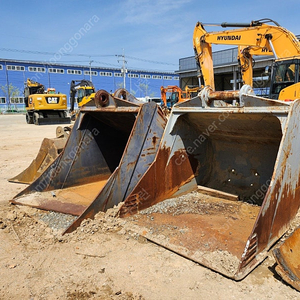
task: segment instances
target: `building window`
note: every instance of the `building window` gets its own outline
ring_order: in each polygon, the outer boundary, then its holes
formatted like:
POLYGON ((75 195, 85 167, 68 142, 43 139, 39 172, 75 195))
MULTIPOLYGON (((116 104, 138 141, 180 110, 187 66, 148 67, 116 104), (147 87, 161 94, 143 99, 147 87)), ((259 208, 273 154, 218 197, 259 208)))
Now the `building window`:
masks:
POLYGON ((112 72, 99 72, 99 75, 102 76, 112 77, 112 72))
POLYGON ((152 75, 152 78, 155 79, 162 79, 162 76, 160 75, 152 75))
POLYGON ((114 73, 114 77, 123 77, 123 73, 114 73))
POLYGON ((0 104, 5 104, 6 102, 6 98, 4 97, 0 97, 0 104))
POLYGON ((177 76, 172 79, 176 80, 179 80, 179 77, 177 76))
POLYGON ((137 74, 128 74, 128 77, 131 78, 139 78, 139 75, 137 74))
POLYGON ((0 65, 0 70, 3 70, 3 65, 0 65))
POLYGON ((141 73, 140 78, 150 79, 151 77, 151 75, 146 74, 142 74, 141 73))
POLYGON ((25 67, 23 66, 12 65, 8 65, 6 66, 7 70, 18 71, 25 71, 25 67))
POLYGON ((92 72, 88 71, 84 71, 84 75, 90 75, 90 72, 92 76, 96 76, 99 74, 95 71, 90 71, 92 72))
POLYGON ((80 70, 74 70, 68 69, 67 72, 67 74, 82 75, 82 71, 80 70))
POLYGON ((28 67, 28 71, 31 72, 36 72, 45 73, 46 69, 43 67, 28 67))
POLYGON ((24 104, 24 97, 14 97, 10 98, 10 103, 13 104, 24 104))
POLYGON ((48 71, 49 73, 53 73, 64 74, 64 70, 63 69, 53 68, 49 68, 48 71))
POLYGON ((172 80, 172 76, 163 76, 163 79, 166 80, 172 80))

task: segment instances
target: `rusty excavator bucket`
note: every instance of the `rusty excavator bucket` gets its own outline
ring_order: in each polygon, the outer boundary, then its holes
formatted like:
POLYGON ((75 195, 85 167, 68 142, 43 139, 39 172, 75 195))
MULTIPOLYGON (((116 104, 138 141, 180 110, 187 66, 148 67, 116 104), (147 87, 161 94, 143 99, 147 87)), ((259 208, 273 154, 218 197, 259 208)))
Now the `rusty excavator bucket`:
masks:
POLYGON ((266 257, 270 248, 288 229, 299 208, 300 200, 300 133, 299 129, 300 101, 286 102, 256 97, 249 86, 244 86, 240 91, 224 92, 215 92, 206 86, 195 98, 175 105, 172 110, 155 160, 125 200, 119 211, 120 217, 127 217, 139 233, 148 239, 214 270, 228 277, 238 280, 242 279, 266 257))
POLYGON ((286 282, 299 291, 300 291, 300 226, 279 246, 272 250, 272 251, 277 263, 275 270, 282 278, 286 282))
POLYGON ((102 89, 95 94, 95 99, 82 107, 63 150, 57 158, 35 181, 10 201, 16 204, 27 205, 47 210, 51 210, 74 215, 88 214, 92 218, 96 212, 110 208, 124 200, 145 172, 154 159, 166 124, 166 119, 161 110, 155 103, 142 103, 123 89, 119 89, 112 95, 102 89), (105 198, 103 198, 103 190, 105 190, 105 198))
POLYGON ((207 87, 201 90, 197 97, 175 105, 172 110, 167 123, 161 109, 154 103, 139 104, 117 94, 113 97, 104 91, 96 92, 95 107, 87 106, 82 108, 63 151, 50 167, 33 183, 14 198, 13 203, 22 204, 79 215, 65 232, 73 232, 85 218, 91 218, 97 213, 120 203, 119 216, 127 218, 133 229, 150 240, 235 280, 240 280, 265 259, 271 246, 287 231, 299 208, 300 186, 300 133, 299 128, 300 100, 289 102, 267 99, 255 96, 250 86, 244 86, 240 91, 216 92, 207 87))
POLYGON ((72 126, 63 127, 59 125, 56 129, 56 138, 51 139, 49 138, 44 138, 42 142, 38 153, 36 157, 26 169, 19 174, 12 178, 7 181, 11 182, 29 184, 30 184, 40 176, 47 168, 58 156, 62 151, 65 145, 72 127, 72 126))

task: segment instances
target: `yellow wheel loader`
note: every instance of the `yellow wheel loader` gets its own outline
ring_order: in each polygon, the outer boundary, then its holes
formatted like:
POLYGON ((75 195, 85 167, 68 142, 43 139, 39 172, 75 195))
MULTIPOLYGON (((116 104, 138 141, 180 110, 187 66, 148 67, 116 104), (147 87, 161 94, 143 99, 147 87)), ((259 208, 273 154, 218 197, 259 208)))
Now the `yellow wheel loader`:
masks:
MULTIPOLYGON (((213 84, 212 62, 209 57, 210 53, 209 43, 204 42, 210 35, 203 34, 197 22, 194 33, 194 44, 197 60, 201 66, 205 84, 196 97, 174 105, 167 120, 156 103, 140 103, 133 97, 123 91, 117 92, 113 96, 102 90, 95 93, 95 106, 86 105, 82 107, 64 149, 57 159, 29 186, 10 202, 77 215, 77 219, 64 232, 73 232, 85 218, 93 218, 97 213, 120 204, 118 216, 131 222, 134 230, 152 241, 235 280, 241 280, 267 257, 270 249, 290 227, 299 209, 300 187, 300 99, 295 98, 290 101, 259 97, 254 94, 251 85, 245 84, 239 91, 215 91, 213 84)), ((250 47, 253 51, 262 45, 274 53, 277 40, 287 37, 290 46, 297 66, 299 41, 285 29, 256 21, 234 33, 228 31, 218 34, 220 40, 233 40, 240 43, 244 32, 255 37, 255 46, 250 47)), ((296 80, 291 86, 297 92, 296 80)), ((292 260, 297 269, 299 262, 292 260)), ((252 40, 248 38, 243 47, 252 40)), ((297 247, 291 243, 288 247, 297 247)))
POLYGON ((78 108, 79 109, 84 105, 85 105, 89 102, 94 100, 95 94, 95 90, 94 86, 92 82, 88 80, 72 80, 70 86, 70 100, 71 106, 70 111, 72 120, 75 120, 77 113, 78 115, 78 111, 79 110, 75 111, 75 102, 77 102, 78 108), (77 94, 77 99, 76 97, 77 94))
POLYGON ((26 122, 29 124, 41 125, 42 124, 70 124, 70 117, 67 116, 67 96, 64 94, 57 94, 53 88, 49 88, 45 92, 45 86, 41 84, 33 81, 28 78, 24 90, 24 99, 26 111, 26 122))

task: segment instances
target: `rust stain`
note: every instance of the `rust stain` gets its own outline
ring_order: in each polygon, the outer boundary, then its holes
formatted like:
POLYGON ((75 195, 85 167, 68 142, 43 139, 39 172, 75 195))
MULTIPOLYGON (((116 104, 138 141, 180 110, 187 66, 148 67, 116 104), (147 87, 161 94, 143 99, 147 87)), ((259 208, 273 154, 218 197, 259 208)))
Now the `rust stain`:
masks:
MULTIPOLYGON (((182 186, 194 178, 198 165, 198 161, 192 156, 187 155, 186 151, 176 151, 168 163, 170 152, 170 148, 161 148, 159 152, 156 160, 141 180, 138 185, 124 202, 120 210, 120 216, 123 217, 131 215, 136 213, 140 210, 147 208, 172 196, 182 186), (178 172, 178 164, 180 160, 180 172, 178 172), (183 155, 185 158, 183 162, 181 162, 183 155)), ((196 190, 197 186, 194 187, 196 190)))
MULTIPOLYGON (((207 209, 205 211, 201 210, 201 206, 199 206, 199 211, 195 211, 194 213, 184 212, 185 207, 176 207, 176 211, 182 209, 183 213, 179 214, 175 214, 171 212, 138 214, 129 218, 142 228, 145 227, 152 231, 154 235, 163 235, 170 240, 170 244, 180 245, 192 252, 200 250, 205 251, 209 250, 214 251, 218 250, 227 251, 236 256, 241 257, 247 239, 254 223, 259 208, 249 206, 248 210, 243 209, 243 213, 234 213, 230 210, 214 211, 212 206, 221 203, 225 206, 234 206, 238 211, 243 204, 240 202, 233 205, 231 201, 225 202, 221 199, 216 198, 211 200, 206 195, 205 200, 205 204, 211 204, 211 210, 207 209)), ((198 198, 199 204, 202 198, 198 198)))
POLYGON ((275 270, 283 279, 285 281, 299 291, 300 291, 300 228, 298 228, 280 247, 273 250, 273 254, 275 258, 278 265, 276 266, 275 270))
POLYGON ((158 138, 155 136, 153 136, 152 139, 152 144, 155 145, 156 145, 158 138))
POLYGON ((215 100, 225 100, 223 101, 230 100, 238 100, 239 98, 239 91, 210 91, 208 97, 210 101, 215 100))

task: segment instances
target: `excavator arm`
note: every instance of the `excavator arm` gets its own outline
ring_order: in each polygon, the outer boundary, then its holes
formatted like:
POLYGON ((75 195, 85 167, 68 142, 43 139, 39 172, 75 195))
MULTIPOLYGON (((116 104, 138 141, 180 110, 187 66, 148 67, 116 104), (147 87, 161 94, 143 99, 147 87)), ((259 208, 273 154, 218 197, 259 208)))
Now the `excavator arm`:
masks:
POLYGON ((44 93, 45 89, 44 85, 40 83, 34 81, 28 78, 25 84, 25 90, 27 87, 28 91, 28 96, 29 94, 44 93))
POLYGON ((212 48, 212 44, 232 45, 239 46, 238 57, 242 67, 242 76, 245 83, 252 86, 252 55, 274 55, 275 59, 284 59, 300 55, 300 45, 295 35, 291 32, 277 24, 271 25, 257 21, 253 21, 249 24, 237 24, 223 23, 219 26, 226 27, 242 27, 242 28, 211 32, 206 31, 203 24, 199 22, 196 25, 194 30, 193 39, 194 48, 196 59, 201 69, 205 86, 208 85, 215 89, 213 69, 212 48))

